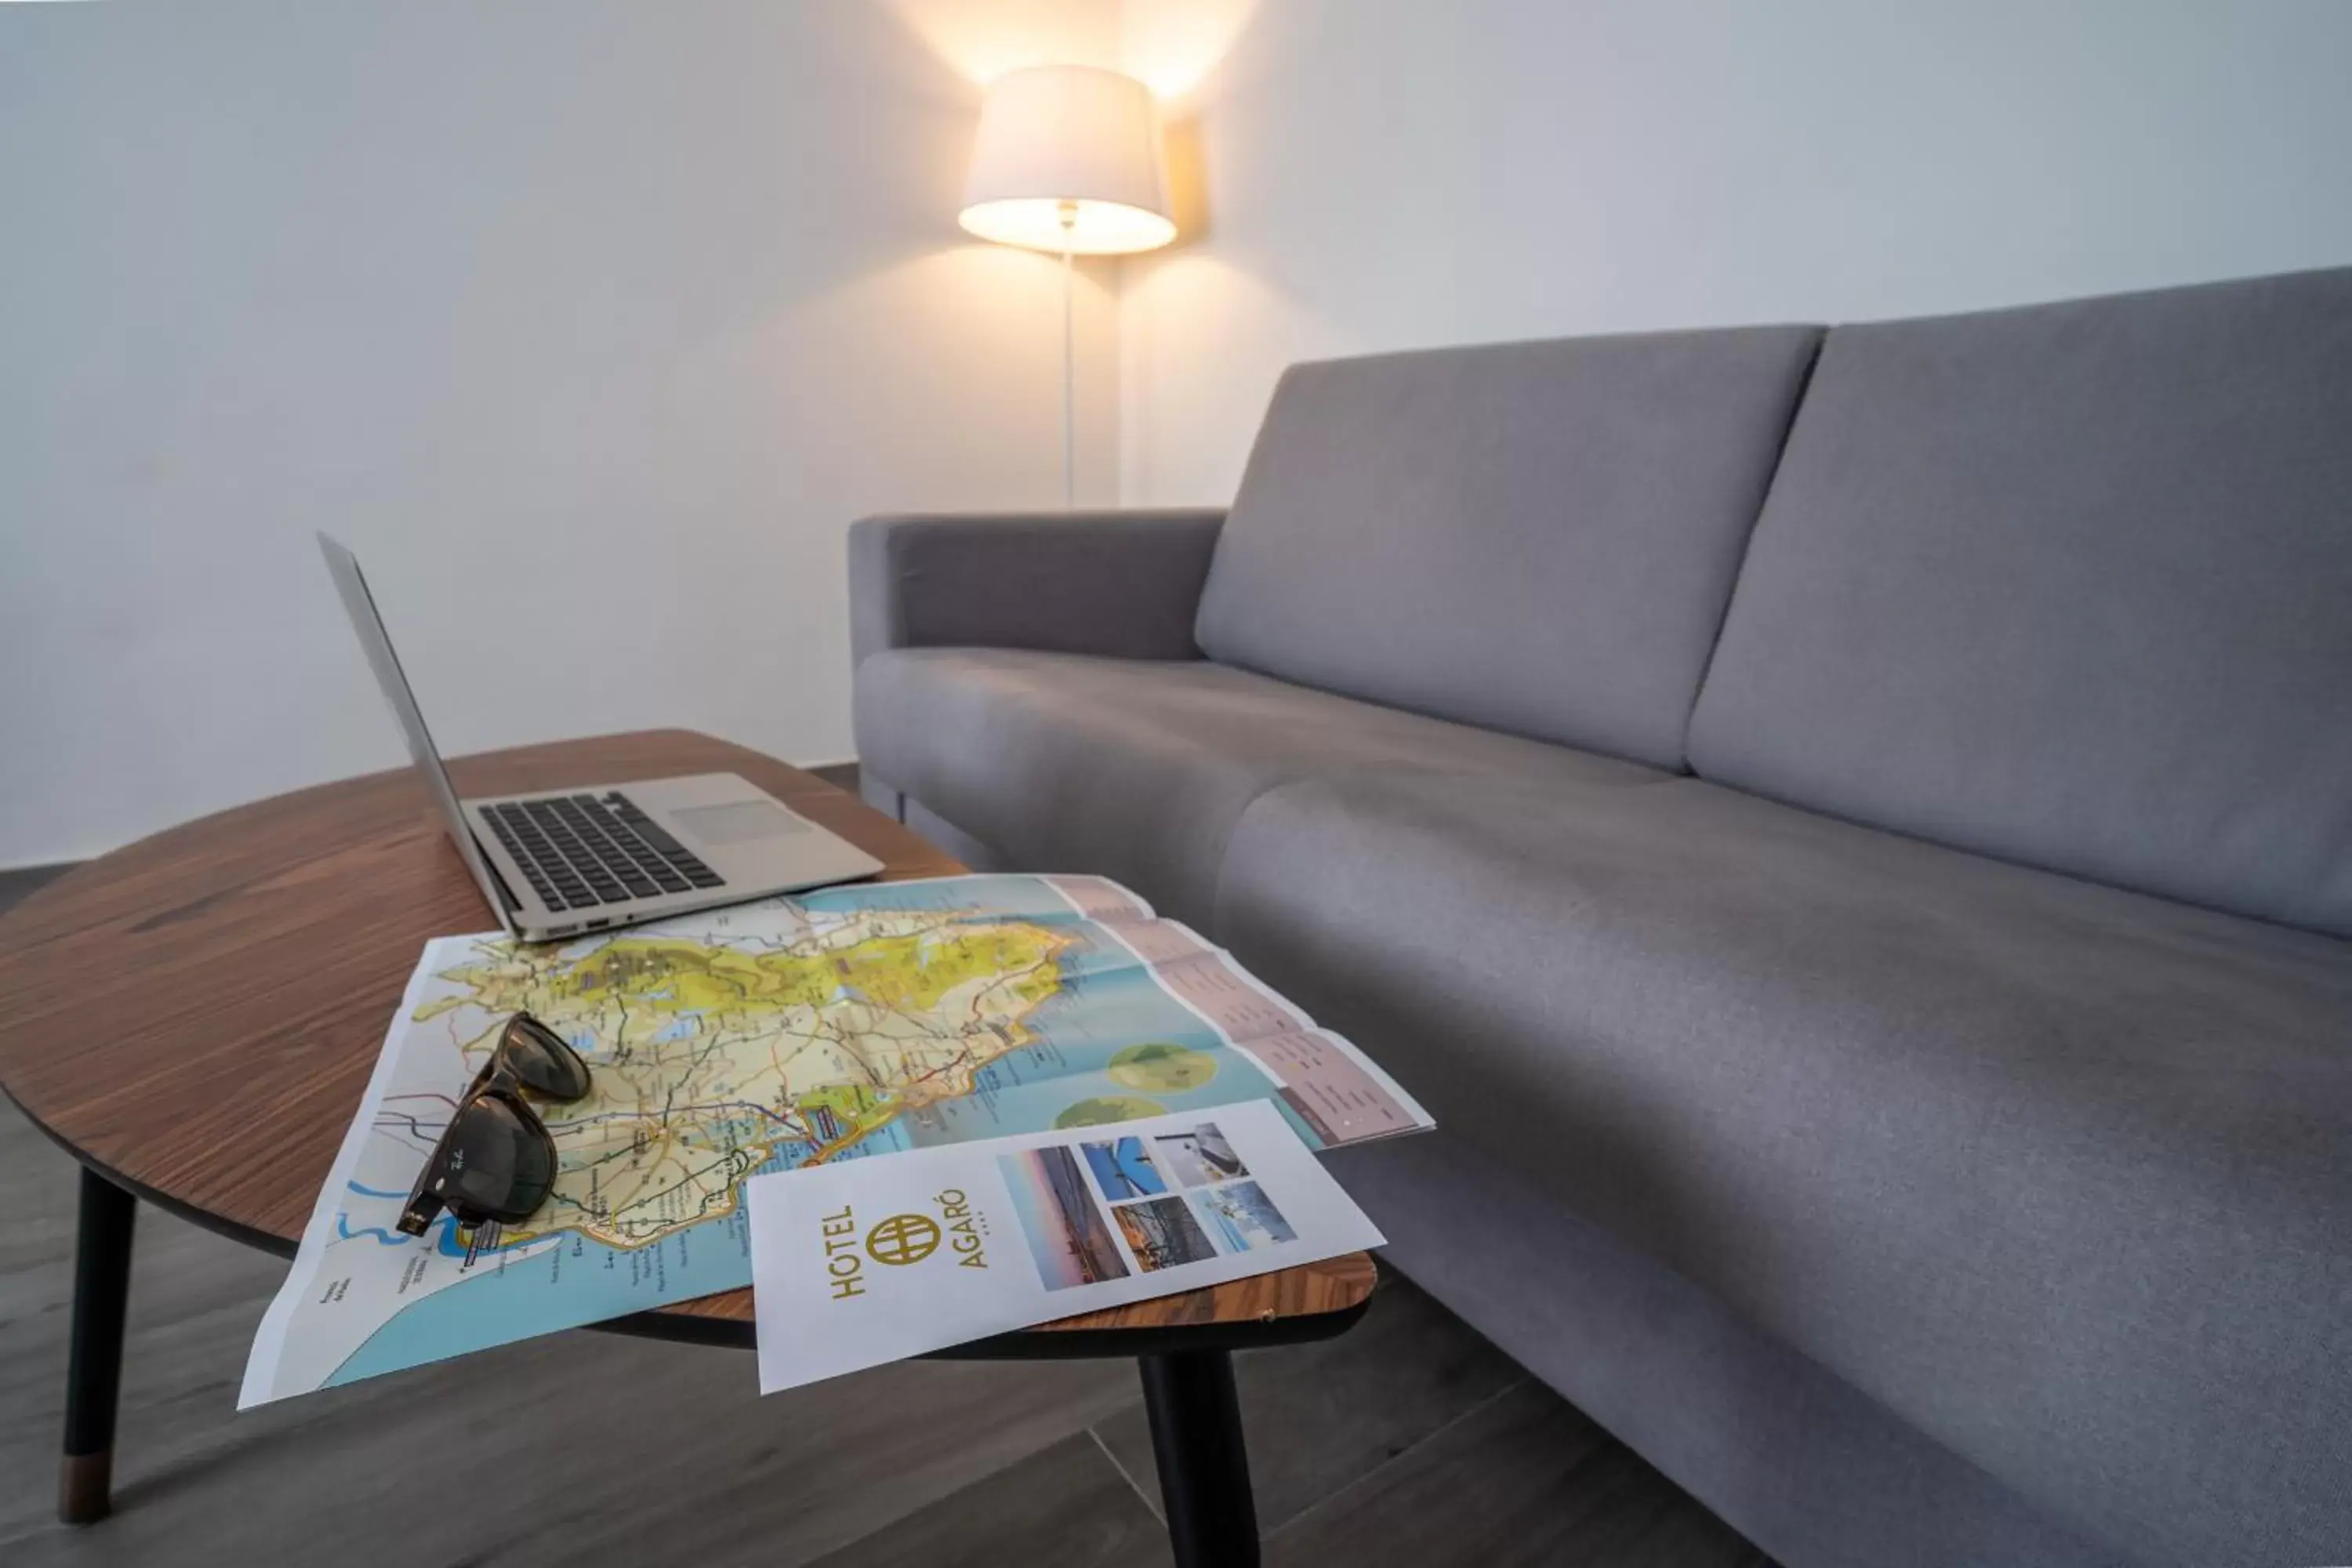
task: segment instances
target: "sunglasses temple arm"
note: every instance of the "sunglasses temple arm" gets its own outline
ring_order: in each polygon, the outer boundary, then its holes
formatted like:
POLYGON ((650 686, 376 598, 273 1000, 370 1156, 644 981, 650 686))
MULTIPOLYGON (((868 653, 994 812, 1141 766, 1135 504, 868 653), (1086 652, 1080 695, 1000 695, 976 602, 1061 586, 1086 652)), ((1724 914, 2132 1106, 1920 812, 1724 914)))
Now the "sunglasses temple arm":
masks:
POLYGON ((400 1233, 410 1236, 423 1236, 445 1207, 441 1199, 423 1190, 421 1182, 419 1189, 412 1194, 394 1226, 400 1233))

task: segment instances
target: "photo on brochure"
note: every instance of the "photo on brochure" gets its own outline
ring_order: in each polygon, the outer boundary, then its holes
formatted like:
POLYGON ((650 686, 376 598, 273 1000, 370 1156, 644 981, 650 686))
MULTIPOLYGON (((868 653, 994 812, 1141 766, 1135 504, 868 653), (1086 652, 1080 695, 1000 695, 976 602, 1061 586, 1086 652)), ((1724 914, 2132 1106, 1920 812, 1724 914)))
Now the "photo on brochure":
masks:
POLYGON ((1054 1146, 1000 1155, 996 1163, 1009 1190, 1019 1225, 1043 1283, 1049 1289, 1060 1289, 1128 1277, 1129 1270, 1108 1226, 1103 1220, 1073 1153, 1067 1147, 1054 1146))
POLYGON ((1107 1200, 1115 1204, 1135 1198, 1160 1195, 1169 1190, 1169 1183, 1152 1162, 1140 1136, 1124 1136, 1114 1141, 1087 1142, 1082 1147, 1099 1189, 1107 1200))
POLYGON ((1251 1251, 1295 1240, 1297 1233, 1256 1182, 1247 1181, 1190 1194, 1188 1197, 1222 1252, 1234 1253, 1251 1251))
POLYGON ((1207 1260, 1218 1255, 1182 1197, 1171 1197, 1128 1204, 1113 1210, 1129 1248, 1143 1269, 1150 1272, 1207 1260))
POLYGON ((1237 1178, 1250 1173, 1217 1125, 1207 1122, 1182 1133, 1155 1136, 1152 1140, 1154 1159, 1161 1168, 1172 1173, 1184 1187, 1198 1187, 1237 1178))

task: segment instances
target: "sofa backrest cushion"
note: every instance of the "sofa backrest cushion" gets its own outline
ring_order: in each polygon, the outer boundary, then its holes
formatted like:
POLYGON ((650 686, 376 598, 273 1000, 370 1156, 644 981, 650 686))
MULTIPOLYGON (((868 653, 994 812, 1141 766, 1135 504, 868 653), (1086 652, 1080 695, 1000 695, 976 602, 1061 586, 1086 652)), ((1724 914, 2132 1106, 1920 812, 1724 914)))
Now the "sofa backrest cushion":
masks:
POLYGON ((1208 656, 1291 681, 1504 731, 1580 746, 1664 767, 1681 767, 1688 715, 1738 562, 1821 334, 1815 327, 1781 327, 1633 335, 1448 349, 1293 366, 1280 380, 1213 557, 1195 630, 1208 656))
POLYGON ((2352 935, 2352 268, 1947 318, 1838 328, 1829 334, 1748 555, 1691 729, 1691 761, 1702 775, 1823 812, 2099 880, 2320 930, 2352 935))

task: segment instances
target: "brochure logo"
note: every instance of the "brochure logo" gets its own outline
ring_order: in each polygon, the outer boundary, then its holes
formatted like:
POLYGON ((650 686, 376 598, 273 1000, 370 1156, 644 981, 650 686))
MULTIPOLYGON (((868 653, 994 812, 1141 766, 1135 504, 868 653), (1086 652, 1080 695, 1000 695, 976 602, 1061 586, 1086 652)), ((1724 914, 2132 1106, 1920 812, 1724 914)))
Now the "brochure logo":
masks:
POLYGON ((945 1240, 961 1267, 986 1269, 985 1241, 989 1229, 987 1219, 971 1206, 961 1189, 950 1188, 938 1194, 939 1219, 917 1211, 891 1215, 866 1230, 861 1237, 853 1209, 846 1205, 836 1214, 819 1216, 819 1226, 828 1288, 833 1300, 845 1300, 864 1296, 866 1286, 862 1272, 866 1258, 886 1267, 901 1268, 921 1263, 939 1252, 945 1240))
POLYGON ((906 1266, 920 1262, 936 1251, 942 1237, 939 1225, 928 1216, 919 1214, 899 1214, 877 1223, 866 1235, 864 1249, 875 1262, 888 1266, 906 1266))

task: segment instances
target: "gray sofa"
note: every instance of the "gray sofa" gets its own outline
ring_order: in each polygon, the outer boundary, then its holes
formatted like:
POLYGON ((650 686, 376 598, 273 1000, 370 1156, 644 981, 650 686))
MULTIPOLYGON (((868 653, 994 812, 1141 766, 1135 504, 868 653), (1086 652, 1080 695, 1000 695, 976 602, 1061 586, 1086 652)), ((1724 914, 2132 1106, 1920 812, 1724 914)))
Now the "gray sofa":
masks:
POLYGON ((2352 1562, 2352 268, 1935 320, 1643 335, 1438 351, 1297 366, 1282 378, 1231 511, 866 520, 851 534, 857 736, 869 797, 977 865, 1108 873, 1201 929, 1379 1058, 1440 1118, 1441 1131, 1335 1157, 1408 1274, 1789 1564, 2311 1563, 2352 1562))

